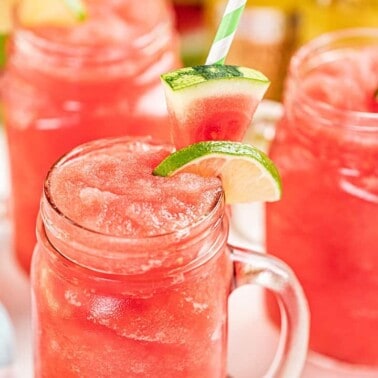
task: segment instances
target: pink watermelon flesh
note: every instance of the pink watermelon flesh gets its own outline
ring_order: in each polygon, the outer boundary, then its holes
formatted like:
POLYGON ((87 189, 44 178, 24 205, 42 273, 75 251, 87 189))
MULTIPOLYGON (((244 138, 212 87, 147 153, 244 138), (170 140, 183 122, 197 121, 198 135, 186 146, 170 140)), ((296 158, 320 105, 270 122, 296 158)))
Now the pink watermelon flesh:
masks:
POLYGON ((172 109, 169 109, 171 117, 173 135, 173 141, 176 147, 180 148, 199 141, 218 140, 241 141, 251 123, 253 115, 259 103, 259 100, 251 98, 251 95, 232 95, 218 96, 195 99, 186 111, 185 121, 178 118, 172 109))

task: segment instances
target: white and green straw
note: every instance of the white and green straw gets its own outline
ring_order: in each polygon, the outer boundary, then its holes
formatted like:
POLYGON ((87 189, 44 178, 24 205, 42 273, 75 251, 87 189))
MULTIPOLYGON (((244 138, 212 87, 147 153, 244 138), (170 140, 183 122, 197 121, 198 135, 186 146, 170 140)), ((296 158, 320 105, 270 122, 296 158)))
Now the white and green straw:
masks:
POLYGON ((245 7, 247 0, 229 0, 227 5, 223 16, 219 26, 213 43, 206 61, 206 65, 214 64, 223 65, 230 48, 241 16, 245 7))

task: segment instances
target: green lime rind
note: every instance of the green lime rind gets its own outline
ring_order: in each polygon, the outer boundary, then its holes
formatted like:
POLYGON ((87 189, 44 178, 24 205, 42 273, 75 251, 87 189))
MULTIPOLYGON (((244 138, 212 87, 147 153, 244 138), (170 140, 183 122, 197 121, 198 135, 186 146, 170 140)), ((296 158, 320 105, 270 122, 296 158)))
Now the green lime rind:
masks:
POLYGON ((277 168, 271 159, 263 152, 252 145, 238 142, 220 141, 205 141, 196 143, 190 145, 173 153, 166 158, 153 170, 153 174, 157 176, 170 176, 183 167, 188 164, 193 164, 196 159, 200 159, 210 155, 223 155, 234 156, 238 158, 251 159, 263 166, 270 174, 274 180, 276 182, 280 192, 282 191, 282 185, 280 175, 277 168))
POLYGON ((174 91, 179 91, 186 88, 195 86, 202 83, 214 80, 225 79, 243 79, 252 81, 255 84, 259 84, 267 87, 270 83, 269 79, 259 71, 250 68, 228 65, 200 65, 202 66, 187 67, 163 74, 160 78, 174 91))
POLYGON ((64 0, 64 2, 71 12, 75 17, 77 21, 85 21, 87 18, 87 10, 84 4, 81 0, 64 0))

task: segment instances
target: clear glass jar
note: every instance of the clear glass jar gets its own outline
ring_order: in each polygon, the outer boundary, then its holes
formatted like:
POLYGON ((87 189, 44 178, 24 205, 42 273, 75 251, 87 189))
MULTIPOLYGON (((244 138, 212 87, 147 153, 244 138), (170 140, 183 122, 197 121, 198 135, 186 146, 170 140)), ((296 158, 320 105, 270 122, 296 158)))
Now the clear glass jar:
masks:
MULTIPOLYGON (((228 226, 223 193, 208 214, 191 224, 166 234, 149 236, 122 237, 85 228, 68 217, 58 208, 51 186, 55 172, 65 169, 94 151, 100 156, 109 149, 131 141, 124 139, 107 140, 89 143, 73 151, 57 163, 50 172, 45 184, 37 230, 38 242, 33 257, 31 278, 33 291, 33 323, 35 366, 34 377, 68 376, 73 377, 193 377, 222 378, 226 376, 227 326, 227 299, 232 289, 241 285, 254 283, 273 290, 284 303, 283 314, 288 317, 288 328, 270 376, 282 376, 299 377, 305 360, 308 334, 308 318, 306 302, 296 278, 284 264, 270 257, 227 245, 228 226)), ((142 151, 147 151, 151 144, 145 144, 142 151)))
POLYGON ((35 226, 41 187, 48 169, 61 155, 80 143, 102 137, 126 135, 150 135, 157 139, 165 141, 169 139, 168 117, 159 75, 180 65, 172 17, 172 11, 165 0, 149 0, 142 3, 133 0, 119 1, 107 1, 89 0, 88 5, 88 20, 78 26, 67 28, 41 26, 30 29, 19 27, 14 31, 9 58, 2 86, 6 130, 8 139, 12 187, 12 214, 14 234, 14 246, 17 258, 24 270, 29 271, 31 253, 35 242, 35 226))
MULTIPOLYGON (((349 377, 348 373, 354 369, 357 377, 365 377, 363 364, 373 369, 369 376, 376 376, 378 367, 378 352, 376 341, 378 337, 378 254, 378 236, 377 232, 378 216, 378 113, 374 112, 374 93, 378 86, 378 29, 365 29, 345 30, 324 35, 301 48, 292 59, 284 100, 284 115, 277 128, 276 136, 271 147, 270 155, 277 165, 283 179, 283 196, 280 202, 267 205, 266 224, 266 244, 269 251, 289 264, 298 275, 309 300, 312 322, 310 341, 311 350, 328 358, 354 366, 347 366, 342 376, 349 377)), ((329 366, 337 371, 338 365, 332 362, 329 366)))

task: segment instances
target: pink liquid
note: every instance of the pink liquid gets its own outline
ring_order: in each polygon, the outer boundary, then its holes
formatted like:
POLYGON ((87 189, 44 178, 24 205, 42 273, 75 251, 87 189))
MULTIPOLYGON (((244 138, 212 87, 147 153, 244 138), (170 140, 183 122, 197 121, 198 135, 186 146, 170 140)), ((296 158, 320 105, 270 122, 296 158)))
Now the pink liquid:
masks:
MULTIPOLYGON (((372 106, 373 92, 378 86, 378 47, 357 52, 350 50, 315 55, 307 61, 297 60, 300 82, 295 82, 293 72, 288 81, 285 102, 285 115, 278 127, 277 135, 271 150, 271 157, 277 164, 283 179, 283 197, 280 202, 267 205, 267 249, 291 265, 301 281, 309 302, 311 313, 311 349, 327 356, 350 363, 378 366, 378 254, 378 164, 378 113, 374 114, 372 106)), ((276 322, 278 314, 271 314, 276 322)))
POLYGON ((225 245, 226 230, 212 214, 222 192, 219 180, 202 178, 193 174, 182 174, 172 178, 153 177, 151 171, 171 150, 171 146, 159 146, 138 142, 106 144, 100 147, 80 153, 54 169, 50 176, 47 188, 50 204, 43 200, 41 214, 46 224, 38 229, 39 240, 33 260, 32 275, 34 299, 35 377, 194 377, 226 377, 226 317, 227 299, 231 281, 231 265, 225 245), (56 253, 49 241, 68 259, 56 253), (57 214, 52 204, 59 209, 57 214), (62 219, 59 213, 68 218, 62 219))
POLYGON ((114 1, 110 2, 100 1, 89 1, 89 21, 71 29, 43 27, 32 30, 18 30, 15 35, 3 86, 4 90, 5 121, 9 145, 12 185, 12 204, 15 252, 21 265, 28 272, 33 247, 35 243, 35 222, 38 210, 40 193, 48 168, 64 153, 83 142, 109 136, 134 135, 150 135, 159 140, 168 141, 169 133, 166 108, 159 75, 178 66, 176 43, 171 24, 171 14, 165 1, 148 0, 143 2, 145 12, 141 12, 141 4, 134 1, 114 1))

